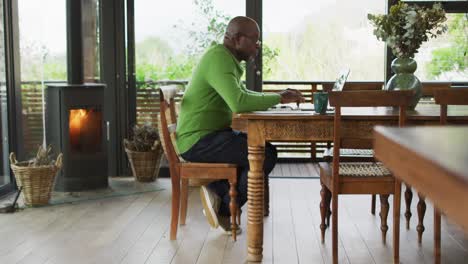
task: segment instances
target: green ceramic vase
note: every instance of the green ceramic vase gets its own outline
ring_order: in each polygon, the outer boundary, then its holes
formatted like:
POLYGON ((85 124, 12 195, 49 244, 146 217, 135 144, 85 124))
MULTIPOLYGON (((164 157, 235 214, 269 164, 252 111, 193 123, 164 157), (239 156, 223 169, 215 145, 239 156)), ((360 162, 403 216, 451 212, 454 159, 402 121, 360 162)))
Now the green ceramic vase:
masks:
POLYGON ((422 95, 422 86, 420 81, 414 74, 417 68, 417 64, 415 60, 411 58, 397 58, 392 61, 391 68, 395 74, 391 77, 386 86, 386 90, 415 90, 415 94, 413 99, 409 108, 414 110, 422 95))

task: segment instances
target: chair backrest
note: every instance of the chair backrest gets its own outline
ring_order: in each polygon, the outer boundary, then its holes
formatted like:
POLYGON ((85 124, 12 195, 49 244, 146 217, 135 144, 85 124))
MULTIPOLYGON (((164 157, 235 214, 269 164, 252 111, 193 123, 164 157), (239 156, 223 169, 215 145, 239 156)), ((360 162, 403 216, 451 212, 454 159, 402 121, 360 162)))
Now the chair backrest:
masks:
POLYGON ((425 97, 434 97, 436 91, 442 89, 447 89, 451 87, 451 82, 423 82, 422 85, 422 96, 425 97))
POLYGON ((340 148, 372 148, 372 138, 367 137, 367 135, 358 138, 354 135, 361 133, 352 133, 354 138, 346 138, 346 133, 342 133, 341 122, 342 118, 341 111, 341 107, 373 107, 386 106, 399 107, 399 127, 404 126, 406 119, 406 109, 409 104, 414 93, 413 91, 344 91, 340 92, 329 92, 330 105, 335 107, 334 122, 334 134, 333 163, 333 175, 335 184, 338 184, 339 162, 340 148))
MULTIPOLYGON (((382 90, 383 88, 383 82, 351 82, 353 83, 348 82, 343 86, 343 91, 347 91, 366 90, 382 90)), ((322 83, 322 87, 324 91, 331 91, 333 87, 334 83, 332 82, 322 83)))
POLYGON ((177 93, 177 87, 172 85, 167 86, 160 86, 160 107, 159 122, 158 122, 161 139, 165 154, 169 162, 171 168, 181 161, 176 150, 175 144, 176 136, 177 117, 175 107, 175 101, 174 99, 177 93))
POLYGON ((435 103, 440 105, 440 123, 444 125, 447 123, 447 105, 468 105, 468 88, 447 88, 443 89, 439 89, 434 92, 435 103))

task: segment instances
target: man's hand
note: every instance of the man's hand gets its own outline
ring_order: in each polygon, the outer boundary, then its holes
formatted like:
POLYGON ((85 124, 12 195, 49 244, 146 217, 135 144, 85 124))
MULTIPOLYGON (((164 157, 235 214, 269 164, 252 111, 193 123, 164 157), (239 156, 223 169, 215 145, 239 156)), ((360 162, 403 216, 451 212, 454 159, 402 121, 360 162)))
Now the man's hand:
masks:
POLYGON ((293 89, 289 89, 289 88, 285 90, 284 90, 279 93, 281 95, 281 99, 280 103, 284 104, 289 103, 297 103, 297 104, 305 102, 305 99, 300 91, 293 89))

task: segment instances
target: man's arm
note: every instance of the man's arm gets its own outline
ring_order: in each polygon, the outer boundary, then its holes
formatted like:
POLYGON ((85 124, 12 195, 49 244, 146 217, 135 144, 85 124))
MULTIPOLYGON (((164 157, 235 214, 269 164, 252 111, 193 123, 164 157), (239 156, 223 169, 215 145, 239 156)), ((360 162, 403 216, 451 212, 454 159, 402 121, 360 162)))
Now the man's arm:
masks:
POLYGON ((249 92, 237 82, 238 80, 234 73, 235 65, 229 64, 232 62, 226 62, 226 58, 222 56, 214 56, 210 64, 210 68, 207 72, 207 81, 214 88, 227 104, 233 112, 247 112, 252 111, 265 110, 274 105, 280 103, 281 97, 279 94, 271 93, 260 93, 251 91, 249 92))
POLYGON ((241 89, 246 92, 252 94, 261 94, 261 92, 253 91, 246 88, 244 84, 240 84, 241 89))

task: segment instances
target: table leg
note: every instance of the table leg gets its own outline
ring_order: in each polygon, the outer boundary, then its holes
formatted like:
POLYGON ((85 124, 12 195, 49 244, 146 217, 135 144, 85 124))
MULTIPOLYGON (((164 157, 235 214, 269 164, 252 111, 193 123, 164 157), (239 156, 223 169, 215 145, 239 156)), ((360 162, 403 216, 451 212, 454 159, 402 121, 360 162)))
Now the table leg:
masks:
POLYGON ((263 170, 264 158, 264 153, 265 149, 264 146, 248 146, 248 156, 250 167, 248 174, 248 212, 247 229, 248 251, 247 260, 251 262, 261 262, 263 255, 263 237, 264 197, 264 174, 263 170))

